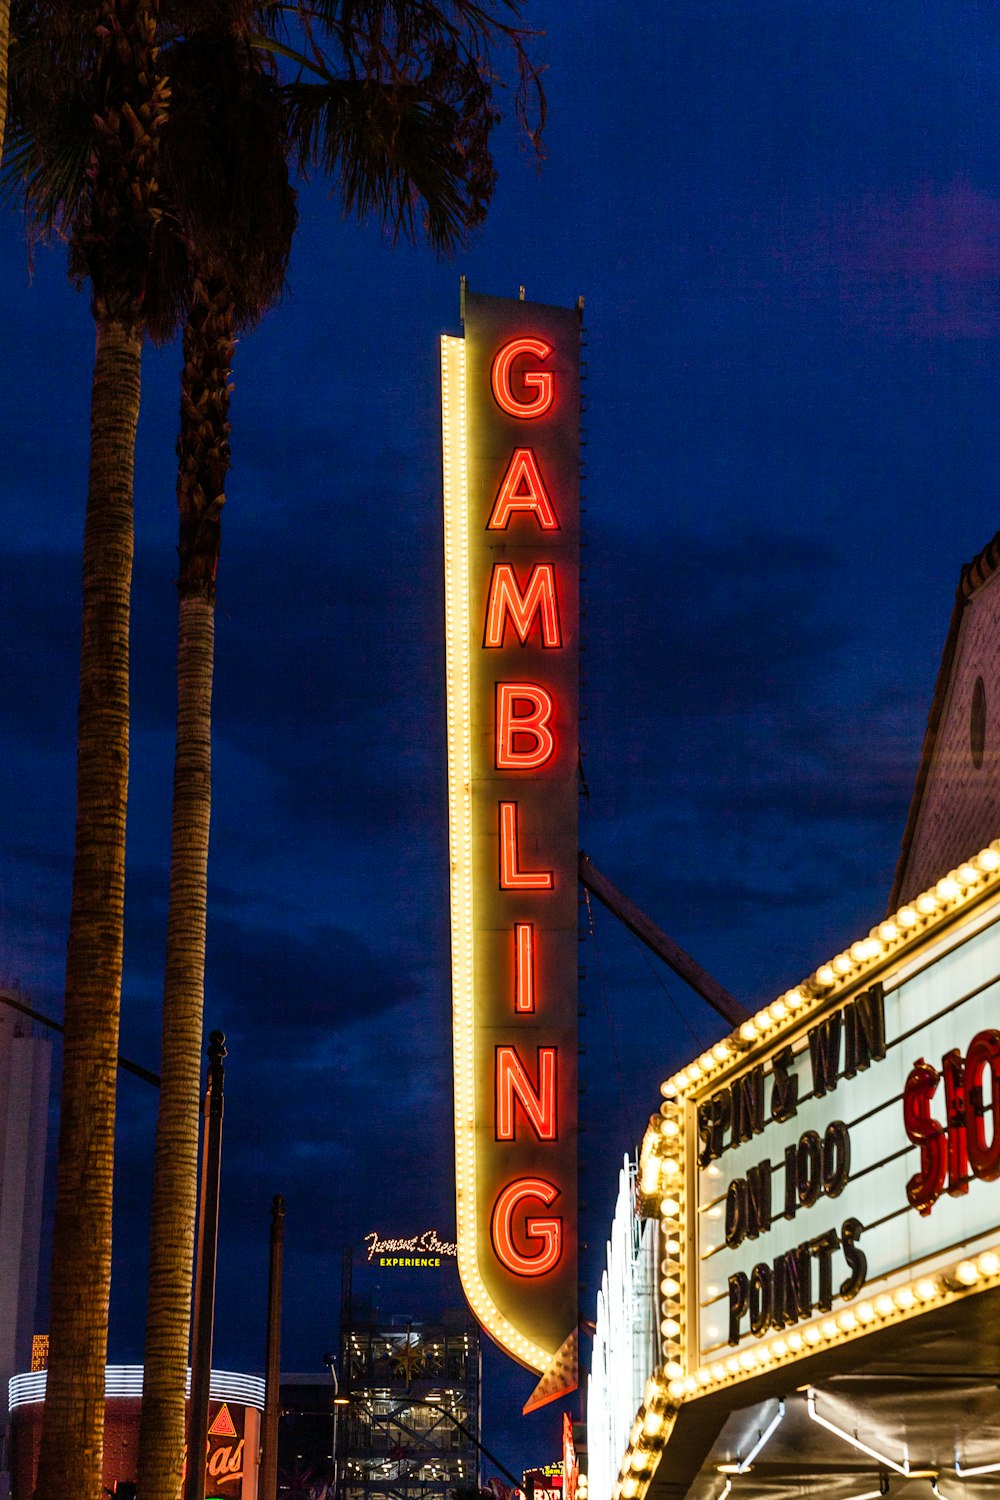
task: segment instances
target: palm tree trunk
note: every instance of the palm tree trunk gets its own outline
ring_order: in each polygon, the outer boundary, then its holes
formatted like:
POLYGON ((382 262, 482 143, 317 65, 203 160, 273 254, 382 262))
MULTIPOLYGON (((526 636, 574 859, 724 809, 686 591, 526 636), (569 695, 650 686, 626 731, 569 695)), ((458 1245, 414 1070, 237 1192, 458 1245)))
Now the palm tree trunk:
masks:
POLYGON ((2 162, 7 104, 8 58, 9 38, 9 0, 0 0, 0 162, 2 162))
POLYGON ((185 1426, 185 1377, 188 1363, 197 1173, 211 780, 211 706, 213 671, 215 583, 224 488, 229 466, 229 370, 233 354, 232 303, 226 283, 197 281, 185 332, 177 492, 180 517, 178 685, 170 886, 164 996, 161 1082, 154 1167, 144 1385, 139 1444, 138 1493, 146 1500, 176 1500, 180 1493, 185 1426))
POLYGON ((36 1500, 101 1500, 105 1365, 110 1284, 115 1097, 122 962, 125 830, 129 753, 129 615, 133 544, 133 463, 140 394, 142 333, 116 321, 98 320, 92 396, 90 469, 83 558, 83 618, 78 723, 76 840, 67 959, 61 1114, 53 1244, 49 1365, 36 1500))

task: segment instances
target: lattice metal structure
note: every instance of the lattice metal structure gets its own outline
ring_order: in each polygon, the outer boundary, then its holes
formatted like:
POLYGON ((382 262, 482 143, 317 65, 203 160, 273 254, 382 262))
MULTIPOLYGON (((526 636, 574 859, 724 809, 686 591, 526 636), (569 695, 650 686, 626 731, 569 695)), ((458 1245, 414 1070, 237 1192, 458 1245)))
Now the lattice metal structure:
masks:
POLYGON ((447 1312, 434 1322, 380 1316, 369 1303, 354 1303, 348 1292, 341 1314, 340 1387, 349 1403, 338 1407, 336 1500, 447 1500, 452 1489, 480 1486, 479 1458, 481 1357, 478 1327, 464 1311, 447 1312))

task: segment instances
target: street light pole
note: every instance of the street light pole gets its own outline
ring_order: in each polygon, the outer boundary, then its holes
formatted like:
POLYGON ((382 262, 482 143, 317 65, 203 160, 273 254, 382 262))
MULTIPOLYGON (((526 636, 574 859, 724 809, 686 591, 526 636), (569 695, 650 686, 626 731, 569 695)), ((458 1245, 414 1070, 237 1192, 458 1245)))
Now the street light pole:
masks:
POLYGON ((341 1397, 339 1383, 336 1368, 335 1356, 331 1353, 325 1353, 323 1359, 330 1371, 333 1387, 332 1455, 334 1494, 334 1500, 340 1500, 338 1452, 338 1427, 339 1409, 342 1405, 347 1404, 347 1397, 341 1397))
POLYGON ((277 1487, 278 1437, 283 1245, 284 1197, 276 1194, 272 1202, 272 1223, 270 1245, 266 1355, 266 1379, 262 1453, 259 1489, 260 1500, 276 1500, 277 1487))
POLYGON ((224 1033, 212 1031, 207 1051, 209 1061, 208 1080, 203 1107, 204 1129, 201 1190, 199 1213, 192 1347, 191 1389, 188 1426, 187 1465, 184 1500, 205 1500, 209 1405, 214 1316, 224 1094, 224 1059, 227 1054, 224 1033))

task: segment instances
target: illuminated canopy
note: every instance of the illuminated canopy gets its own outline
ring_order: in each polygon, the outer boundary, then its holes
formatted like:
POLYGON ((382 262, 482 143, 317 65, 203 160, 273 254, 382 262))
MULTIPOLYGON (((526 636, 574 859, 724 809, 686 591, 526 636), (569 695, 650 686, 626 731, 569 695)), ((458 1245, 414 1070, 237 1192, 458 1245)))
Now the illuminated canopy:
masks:
MULTIPOLYGON (((936 1400, 942 1380, 967 1387, 970 1412, 995 1365, 1000 1308, 1000 852, 999 840, 964 863, 662 1084, 663 1104, 643 1143, 639 1178, 646 1212, 658 1216, 663 1251, 659 1292, 660 1362, 648 1381, 612 1493, 613 1500, 686 1493, 708 1455, 746 1454, 784 1401, 783 1423, 769 1439, 774 1454, 808 1434, 827 1445, 863 1425, 857 1411, 836 1417, 852 1378, 864 1370, 874 1397, 895 1388, 898 1410, 908 1400, 919 1423, 921 1357, 933 1374, 936 1400)), ((930 1452, 934 1422, 927 1420, 921 1441, 930 1452)), ((962 1459, 948 1458, 958 1477, 962 1459)))

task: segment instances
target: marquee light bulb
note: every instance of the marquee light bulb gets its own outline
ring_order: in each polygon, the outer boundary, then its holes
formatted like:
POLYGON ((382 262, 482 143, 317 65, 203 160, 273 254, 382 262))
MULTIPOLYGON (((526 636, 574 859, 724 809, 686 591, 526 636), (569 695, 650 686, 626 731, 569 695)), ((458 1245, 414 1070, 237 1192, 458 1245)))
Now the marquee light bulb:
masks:
POLYGON ((756 1040, 758 1033, 758 1029, 753 1020, 748 1020, 740 1025, 739 1035, 745 1042, 750 1043, 756 1040))
POLYGON ((956 1267, 955 1276, 959 1283, 965 1286, 973 1286, 979 1279, 979 1269, 971 1260, 964 1260, 956 1267))
POLYGON ((976 857, 976 862, 983 871, 987 873, 994 873, 1000 866, 1000 856, 991 847, 980 852, 976 857))
POLYGON ((661 1321, 660 1328, 662 1334, 671 1339, 678 1337, 681 1331, 681 1326, 677 1319, 672 1317, 666 1317, 661 1321))
POLYGON ((816 980, 819 985, 823 987, 828 987, 834 983, 836 976, 832 967, 828 964, 823 964, 816 972, 816 980))
POLYGON ((680 1212, 680 1204, 674 1197, 666 1197, 661 1200, 660 1207, 661 1214, 665 1217, 676 1217, 680 1212))

